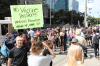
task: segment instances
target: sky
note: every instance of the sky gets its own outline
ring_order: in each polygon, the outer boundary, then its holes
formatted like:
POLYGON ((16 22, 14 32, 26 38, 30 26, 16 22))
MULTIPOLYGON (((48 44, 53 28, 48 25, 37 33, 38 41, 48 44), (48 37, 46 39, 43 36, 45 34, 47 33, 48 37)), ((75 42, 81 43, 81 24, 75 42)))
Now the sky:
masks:
MULTIPOLYGON (((88 15, 98 18, 100 18, 100 0, 87 0, 87 11, 88 15)), ((85 12, 85 0, 75 0, 78 2, 79 6, 78 5, 79 9, 78 7, 79 10, 77 11, 84 12, 85 12)), ((48 0, 47 3, 50 3, 50 1, 54 1, 52 0, 48 0)), ((56 2, 60 0, 53 0, 55 1, 56 2)))
MULTIPOLYGON (((88 1, 87 4, 87 11, 88 15, 90 15, 97 18, 100 18, 100 1, 99 3, 100 0, 86 0, 88 1)), ((79 3, 79 10, 80 12, 84 12, 85 10, 85 0, 77 0, 79 3)))

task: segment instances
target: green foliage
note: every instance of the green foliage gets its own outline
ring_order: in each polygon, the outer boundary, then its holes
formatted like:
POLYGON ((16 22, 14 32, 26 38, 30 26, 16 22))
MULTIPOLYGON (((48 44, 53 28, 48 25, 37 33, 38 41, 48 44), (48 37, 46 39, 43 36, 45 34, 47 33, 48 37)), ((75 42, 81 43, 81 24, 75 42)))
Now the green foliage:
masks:
POLYGON ((100 18, 96 18, 89 16, 88 16, 87 20, 89 24, 93 25, 100 24, 100 18))
POLYGON ((66 25, 66 23, 73 24, 77 24, 79 20, 80 23, 82 23, 84 19, 84 13, 77 12, 73 10, 72 11, 68 11, 60 10, 59 11, 54 13, 54 18, 55 22, 61 24, 59 23, 64 22, 66 25))
POLYGON ((7 17, 11 15, 10 12, 10 5, 12 5, 13 3, 13 5, 17 4, 17 0, 0 0, 0 19, 4 19, 4 17, 7 17))

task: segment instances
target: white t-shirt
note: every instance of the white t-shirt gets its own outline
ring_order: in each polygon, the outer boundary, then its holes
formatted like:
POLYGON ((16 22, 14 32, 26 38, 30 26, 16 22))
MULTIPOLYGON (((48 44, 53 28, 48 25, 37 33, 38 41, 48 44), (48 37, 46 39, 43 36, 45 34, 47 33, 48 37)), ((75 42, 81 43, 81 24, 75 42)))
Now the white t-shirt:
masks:
POLYGON ((28 36, 29 35, 32 37, 34 37, 35 32, 32 30, 31 30, 28 32, 28 36))
POLYGON ((41 56, 29 55, 28 58, 28 66, 50 66, 50 62, 52 61, 52 57, 50 56, 41 56))

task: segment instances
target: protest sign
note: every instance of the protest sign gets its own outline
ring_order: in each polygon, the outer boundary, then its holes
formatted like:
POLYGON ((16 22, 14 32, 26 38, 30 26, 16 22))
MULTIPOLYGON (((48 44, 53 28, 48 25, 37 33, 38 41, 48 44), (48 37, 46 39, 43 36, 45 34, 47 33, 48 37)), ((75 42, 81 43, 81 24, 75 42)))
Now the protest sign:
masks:
POLYGON ((11 10, 12 22, 14 29, 21 29, 34 28, 43 27, 44 22, 43 19, 43 15, 42 4, 36 4, 34 5, 12 5, 10 6, 11 10))

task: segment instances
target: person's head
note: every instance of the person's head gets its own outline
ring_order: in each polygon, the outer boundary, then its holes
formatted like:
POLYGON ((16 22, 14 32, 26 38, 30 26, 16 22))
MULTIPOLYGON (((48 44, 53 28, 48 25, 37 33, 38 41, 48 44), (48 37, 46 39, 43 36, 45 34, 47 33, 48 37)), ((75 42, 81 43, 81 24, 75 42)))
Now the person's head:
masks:
POLYGON ((17 36, 16 39, 16 45, 19 49, 20 48, 24 46, 23 43, 24 39, 23 41, 23 37, 19 36, 17 36))
POLYGON ((95 28, 93 31, 94 35, 96 32, 95 28))
POLYGON ((35 54, 39 55, 42 51, 44 47, 42 43, 43 42, 34 42, 34 45, 33 43, 31 49, 32 47, 32 53, 35 54))
POLYGON ((74 33, 78 36, 80 36, 81 35, 81 31, 77 31, 74 33))
POLYGON ((12 34, 11 33, 7 33, 6 36, 7 37, 10 39, 12 38, 12 34))
POLYGON ((83 60, 83 53, 82 48, 78 45, 77 44, 78 40, 74 38, 75 39, 71 39, 73 40, 71 41, 73 45, 74 46, 70 46, 70 48, 68 50, 67 63, 68 66, 77 66, 77 61, 83 62, 82 58, 83 60))
POLYGON ((78 44, 78 39, 74 38, 73 38, 71 42, 71 44, 75 44, 74 45, 78 44))

